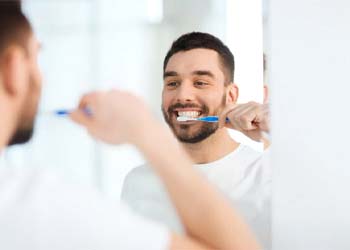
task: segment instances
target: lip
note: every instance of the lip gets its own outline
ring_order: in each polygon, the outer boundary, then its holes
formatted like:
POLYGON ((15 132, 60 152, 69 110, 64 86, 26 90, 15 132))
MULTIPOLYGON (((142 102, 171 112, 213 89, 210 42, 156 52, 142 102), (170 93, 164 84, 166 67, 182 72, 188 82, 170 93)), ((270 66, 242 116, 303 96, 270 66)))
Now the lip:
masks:
POLYGON ((198 125, 198 121, 177 121, 178 124, 187 124, 185 125, 196 124, 197 123, 198 125))
POLYGON ((175 109, 174 110, 174 111, 179 112, 183 112, 190 111, 188 112, 193 111, 198 112, 202 112, 202 110, 201 109, 189 108, 177 108, 175 109))

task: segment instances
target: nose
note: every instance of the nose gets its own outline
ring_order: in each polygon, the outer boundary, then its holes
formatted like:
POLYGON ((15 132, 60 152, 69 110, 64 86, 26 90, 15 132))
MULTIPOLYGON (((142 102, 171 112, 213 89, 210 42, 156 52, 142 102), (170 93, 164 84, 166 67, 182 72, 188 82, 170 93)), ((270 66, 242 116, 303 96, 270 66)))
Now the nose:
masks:
POLYGON ((192 102, 195 98, 195 90, 191 83, 189 82, 182 82, 182 83, 180 87, 178 87, 176 95, 177 102, 183 103, 188 102, 192 102))

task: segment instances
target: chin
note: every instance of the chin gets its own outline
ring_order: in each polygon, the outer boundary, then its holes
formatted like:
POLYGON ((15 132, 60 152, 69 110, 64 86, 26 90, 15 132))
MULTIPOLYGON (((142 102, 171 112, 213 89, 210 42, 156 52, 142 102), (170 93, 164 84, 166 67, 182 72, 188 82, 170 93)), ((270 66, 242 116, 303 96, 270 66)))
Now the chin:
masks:
POLYGON ((16 131, 16 132, 11 139, 9 143, 9 146, 15 145, 22 144, 29 142, 32 137, 33 133, 33 129, 28 129, 26 130, 20 130, 16 131))

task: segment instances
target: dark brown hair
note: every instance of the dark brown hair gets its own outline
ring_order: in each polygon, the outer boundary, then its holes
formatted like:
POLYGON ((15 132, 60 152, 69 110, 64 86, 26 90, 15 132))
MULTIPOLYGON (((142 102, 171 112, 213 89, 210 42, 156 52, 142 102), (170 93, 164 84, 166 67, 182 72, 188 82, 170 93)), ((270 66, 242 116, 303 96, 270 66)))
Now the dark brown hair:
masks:
POLYGON ((219 39, 211 34, 199 32, 192 32, 183 35, 173 42, 171 47, 167 53, 164 60, 163 65, 163 74, 168 62, 171 56, 179 52, 184 51, 188 51, 194 49, 200 48, 209 49, 216 51, 219 55, 222 66, 223 67, 226 80, 227 83, 231 82, 232 83, 234 79, 234 72, 235 66, 234 57, 229 48, 219 39))
POLYGON ((28 39, 32 31, 31 25, 26 17, 23 13, 21 9, 21 2, 12 0, 13 1, 0 1, 0 56, 6 48, 11 45, 17 45, 27 49, 27 45, 28 39))

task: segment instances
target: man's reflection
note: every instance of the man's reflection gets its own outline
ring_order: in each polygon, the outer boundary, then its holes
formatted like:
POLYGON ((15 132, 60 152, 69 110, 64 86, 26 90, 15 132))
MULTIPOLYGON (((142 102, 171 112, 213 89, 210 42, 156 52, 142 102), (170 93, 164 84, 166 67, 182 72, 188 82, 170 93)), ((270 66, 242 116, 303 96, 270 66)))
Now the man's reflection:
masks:
MULTIPOLYGON (((271 179, 269 168, 262 167, 262 153, 258 152, 247 146, 241 144, 232 139, 228 132, 228 127, 241 131, 255 140, 261 140, 261 130, 268 131, 268 128, 261 128, 262 122, 266 121, 268 113, 261 104, 251 103, 237 105, 238 88, 234 83, 234 57, 230 50, 218 38, 206 33, 193 32, 181 36, 173 43, 164 60, 163 74, 164 78, 162 97, 162 109, 165 120, 179 141, 194 163, 194 167, 200 171, 222 191, 240 211, 265 246, 268 246, 270 241, 269 220, 270 183, 271 179), (229 117, 230 121, 226 124, 200 122, 196 121, 178 122, 177 116, 197 117, 212 116, 229 117)), ((162 222, 176 230, 182 230, 181 224, 160 181, 146 164, 135 169, 129 173, 125 181, 122 193, 122 198, 137 211, 146 216, 162 222)), ((195 193, 192 199, 196 199, 195 193)))

